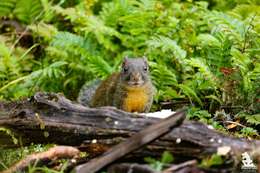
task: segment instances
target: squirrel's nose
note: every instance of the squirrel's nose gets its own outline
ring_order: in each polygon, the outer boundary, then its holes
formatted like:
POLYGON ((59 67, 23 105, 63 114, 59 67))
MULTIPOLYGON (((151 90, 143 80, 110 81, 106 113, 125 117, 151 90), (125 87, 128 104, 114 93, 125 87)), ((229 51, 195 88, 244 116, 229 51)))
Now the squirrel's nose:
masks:
POLYGON ((133 73, 132 76, 132 80, 136 82, 140 81, 141 80, 141 76, 140 73, 136 72, 137 73, 133 73))

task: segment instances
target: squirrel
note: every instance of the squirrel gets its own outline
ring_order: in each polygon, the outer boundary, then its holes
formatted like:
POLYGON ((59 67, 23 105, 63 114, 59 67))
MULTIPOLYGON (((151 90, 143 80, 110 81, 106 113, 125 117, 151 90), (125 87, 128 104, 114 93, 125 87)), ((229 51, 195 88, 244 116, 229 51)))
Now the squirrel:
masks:
POLYGON ((111 74, 106 80, 102 81, 95 81, 95 85, 86 85, 81 91, 79 95, 78 100, 81 104, 86 105, 91 107, 112 106, 125 111, 130 112, 149 112, 153 101, 154 87, 151 81, 149 72, 149 68, 147 60, 145 57, 141 58, 131 58, 125 57, 122 63, 121 70, 122 71, 111 74))

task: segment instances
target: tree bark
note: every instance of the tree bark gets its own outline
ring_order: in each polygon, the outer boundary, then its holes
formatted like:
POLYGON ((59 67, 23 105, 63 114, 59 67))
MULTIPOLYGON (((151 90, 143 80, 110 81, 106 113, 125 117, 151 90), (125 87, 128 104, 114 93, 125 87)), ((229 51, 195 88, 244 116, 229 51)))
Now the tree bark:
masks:
MULTIPOLYGON (((122 141, 148 126, 158 121, 158 118, 150 118, 125 112, 111 107, 93 108, 89 108, 73 103, 61 95, 50 93, 38 93, 30 99, 18 102, 0 103, 0 126, 11 130, 17 138, 21 139, 22 144, 25 145, 32 143, 54 143, 62 145, 71 145, 78 146, 84 143, 79 149, 88 151, 93 157, 104 152, 112 146, 117 144, 122 141)), ((182 156, 196 158, 201 158, 206 155, 210 155, 217 152, 218 149, 223 146, 230 146, 230 153, 234 154, 239 154, 245 151, 251 151, 260 146, 260 141, 256 140, 249 140, 241 138, 235 138, 221 133, 211 129, 202 123, 190 121, 185 121, 181 126, 177 127, 170 132, 149 144, 145 147, 133 153, 134 157, 159 156, 163 151, 167 150, 174 154, 175 157, 182 156)), ((5 132, 0 130, 0 146, 9 147, 11 143, 5 132)))
POLYGON ((181 125, 183 121, 185 118, 185 110, 181 110, 162 120, 160 120, 160 122, 153 124, 147 127, 119 144, 114 146, 107 151, 99 157, 93 159, 86 163, 80 165, 75 168, 75 172, 78 173, 83 173, 87 172, 89 173, 93 173, 98 171, 104 167, 134 151, 138 149, 165 134, 171 130, 172 129, 181 125))

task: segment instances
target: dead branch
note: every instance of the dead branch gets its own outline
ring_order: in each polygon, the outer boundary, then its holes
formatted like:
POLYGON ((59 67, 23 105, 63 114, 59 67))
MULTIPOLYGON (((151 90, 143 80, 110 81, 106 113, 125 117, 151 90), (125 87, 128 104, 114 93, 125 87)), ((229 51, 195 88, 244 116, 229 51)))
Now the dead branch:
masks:
MULTIPOLYGON (((159 119, 145 117, 129 113, 110 107, 105 107, 97 109, 85 107, 72 102, 61 95, 49 93, 38 93, 29 100, 25 100, 18 102, 0 103, 0 126, 12 130, 17 138, 22 139, 23 146, 32 143, 54 143, 62 145, 80 145, 84 142, 80 149, 87 151, 90 155, 94 157, 106 151, 111 147, 123 141, 127 138, 146 127, 159 121, 159 119)), ((148 155, 152 157, 160 156, 163 151, 168 150, 176 157, 186 157, 199 158, 216 153, 219 148, 225 146, 231 147, 228 154, 241 156, 241 152, 251 151, 260 146, 259 140, 249 140, 241 138, 237 138, 225 135, 212 129, 200 122, 185 121, 181 126, 177 127, 158 139, 154 141, 145 147, 127 156, 137 158, 142 158, 148 155)), ((0 130, 0 146, 10 147, 12 141, 8 135, 0 130)))
POLYGON ((160 171, 157 171, 153 169, 148 165, 140 164, 126 163, 122 163, 120 164, 116 164, 112 165, 109 167, 107 172, 110 173, 130 173, 128 172, 137 173, 160 173, 160 171))
POLYGON ((69 158, 78 157, 80 152, 79 150, 73 147, 65 146, 55 146, 44 152, 28 155, 26 158, 13 165, 13 166, 6 170, 0 173, 8 173, 24 171, 29 165, 33 165, 37 166, 48 163, 48 162, 56 160, 63 158, 69 158))
POLYGON ((99 170, 105 166, 133 151, 150 142, 162 135, 164 134, 173 128, 178 126, 182 123, 185 118, 185 115, 184 110, 182 110, 165 119, 164 119, 157 123, 151 125, 131 137, 125 141, 113 147, 106 152, 101 156, 92 160, 85 164, 80 165, 75 168, 76 172, 81 173, 90 172, 88 173, 93 173, 99 170))

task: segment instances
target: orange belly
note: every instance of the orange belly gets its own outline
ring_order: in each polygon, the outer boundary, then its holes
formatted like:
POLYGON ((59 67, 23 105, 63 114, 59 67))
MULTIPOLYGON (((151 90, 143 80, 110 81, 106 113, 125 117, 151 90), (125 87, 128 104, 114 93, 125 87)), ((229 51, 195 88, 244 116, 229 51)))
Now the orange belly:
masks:
POLYGON ((145 106, 147 105, 148 97, 145 91, 144 87, 141 87, 137 88, 129 88, 128 87, 127 96, 124 100, 123 109, 124 110, 128 112, 144 112, 145 106))

